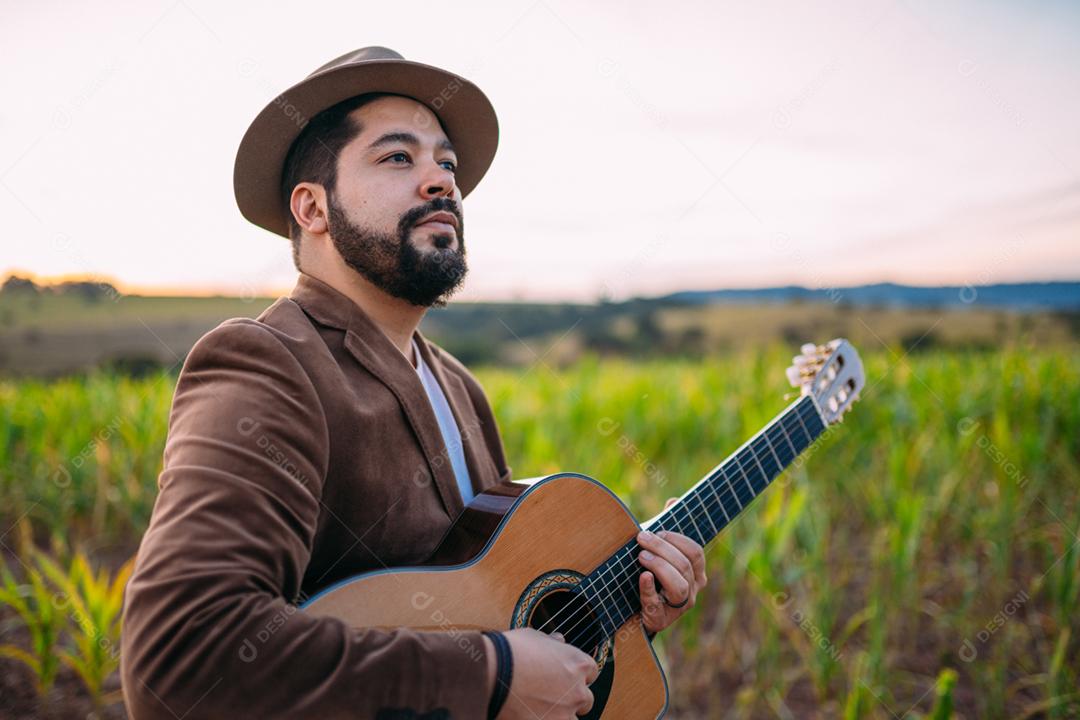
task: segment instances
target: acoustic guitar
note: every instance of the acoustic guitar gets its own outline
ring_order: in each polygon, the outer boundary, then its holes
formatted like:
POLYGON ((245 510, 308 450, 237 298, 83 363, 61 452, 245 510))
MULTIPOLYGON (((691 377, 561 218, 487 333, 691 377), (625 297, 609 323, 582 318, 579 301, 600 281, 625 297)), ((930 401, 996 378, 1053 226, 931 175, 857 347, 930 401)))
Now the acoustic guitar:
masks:
MULTIPOLYGON (((422 565, 367 572, 329 586, 300 607, 315 616, 334 616, 356 627, 389 629, 404 626, 423 631, 504 630, 525 627, 562 634, 567 641, 595 658, 601 672, 590 687, 595 703, 585 718, 626 719, 663 717, 669 704, 666 679, 641 620, 637 534, 643 527, 616 495, 599 482, 583 474, 562 472, 536 479, 499 484, 476 496, 450 527, 434 554, 422 565)), ((799 397, 664 511, 645 524, 650 530, 677 531, 706 546, 788 467, 843 417, 863 387, 864 375, 859 355, 846 340, 836 339, 822 346, 805 344, 787 372, 790 383, 802 390, 799 397)))

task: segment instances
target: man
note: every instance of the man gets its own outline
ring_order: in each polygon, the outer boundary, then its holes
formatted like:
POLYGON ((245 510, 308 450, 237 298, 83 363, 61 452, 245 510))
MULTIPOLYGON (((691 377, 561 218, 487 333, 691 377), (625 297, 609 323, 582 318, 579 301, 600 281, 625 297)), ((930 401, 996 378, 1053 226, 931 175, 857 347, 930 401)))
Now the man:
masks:
MULTIPOLYGON (((294 290, 254 319, 229 319, 200 339, 185 361, 175 392, 157 501, 126 594, 121 663, 125 701, 133 718, 230 717, 397 718, 571 717, 589 708, 596 663, 560 638, 526 628, 495 634, 362 629, 299 612, 294 604, 336 581, 365 570, 423 562, 470 497, 510 476, 496 422, 483 390, 466 368, 416 330, 428 307, 444 305, 466 276, 462 199, 479 182, 493 158, 499 130, 491 104, 472 83, 438 69, 406 61, 394 51, 372 46, 333 60, 267 106, 251 125, 238 151, 234 181, 239 208, 254 223, 291 239, 300 276, 294 290), (512 660, 508 697, 501 699, 496 675, 512 660)), ((705 581, 702 549, 680 534, 643 537, 642 605, 645 627, 655 633, 684 613, 705 581)))

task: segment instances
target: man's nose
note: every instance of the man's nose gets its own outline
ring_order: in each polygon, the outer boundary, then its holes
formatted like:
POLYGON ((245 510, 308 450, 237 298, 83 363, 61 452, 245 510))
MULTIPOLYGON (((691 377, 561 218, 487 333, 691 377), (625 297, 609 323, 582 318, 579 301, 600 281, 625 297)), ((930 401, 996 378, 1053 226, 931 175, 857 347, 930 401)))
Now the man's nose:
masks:
POLYGON ((432 163, 426 171, 421 183, 420 192, 422 197, 427 200, 440 196, 451 197, 455 190, 455 181, 454 174, 437 163, 432 163))

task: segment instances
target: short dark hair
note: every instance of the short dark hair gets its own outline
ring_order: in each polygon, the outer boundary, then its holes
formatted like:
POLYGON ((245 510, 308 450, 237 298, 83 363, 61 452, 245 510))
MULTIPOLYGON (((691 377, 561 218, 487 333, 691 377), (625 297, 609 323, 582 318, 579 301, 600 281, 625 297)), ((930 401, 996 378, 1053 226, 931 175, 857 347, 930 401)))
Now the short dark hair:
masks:
POLYGON ((362 132, 362 126, 349 114, 374 100, 392 94, 378 92, 363 94, 346 99, 319 113, 311 119, 291 146, 284 163, 281 186, 282 206, 287 216, 290 238, 292 242, 294 263, 299 270, 300 227, 292 213, 290 205, 291 194, 296 185, 302 182, 310 182, 322 185, 330 195, 336 187, 337 160, 342 149, 362 132))

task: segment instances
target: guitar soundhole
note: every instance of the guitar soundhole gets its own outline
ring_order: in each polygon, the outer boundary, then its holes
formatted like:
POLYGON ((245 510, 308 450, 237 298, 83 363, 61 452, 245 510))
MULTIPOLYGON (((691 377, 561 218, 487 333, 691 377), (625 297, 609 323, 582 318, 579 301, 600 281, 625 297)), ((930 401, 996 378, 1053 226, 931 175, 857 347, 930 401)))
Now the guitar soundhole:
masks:
POLYGON ((598 618, 579 593, 568 590, 556 590, 545 595, 537 602, 529 619, 528 626, 548 633, 560 632, 568 643, 596 657, 599 643, 604 640, 598 618))
POLYGON ((600 620, 584 596, 576 588, 584 576, 576 571, 563 569, 549 572, 537 578, 526 587, 515 607, 512 627, 529 627, 547 633, 560 632, 567 642, 593 656, 600 670, 600 674, 590 687, 594 696, 594 704, 590 713, 581 717, 587 720, 594 720, 602 714, 613 683, 615 664, 612 652, 613 640, 604 636, 600 620))

